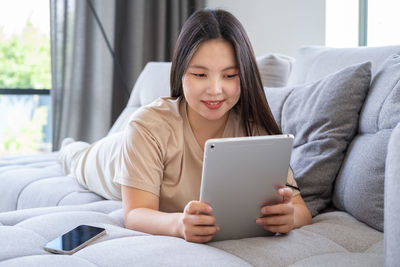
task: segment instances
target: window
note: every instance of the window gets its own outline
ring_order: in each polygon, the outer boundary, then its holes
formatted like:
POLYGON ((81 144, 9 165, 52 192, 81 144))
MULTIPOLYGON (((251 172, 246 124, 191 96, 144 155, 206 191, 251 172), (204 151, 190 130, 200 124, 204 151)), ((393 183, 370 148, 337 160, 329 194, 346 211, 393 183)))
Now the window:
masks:
POLYGON ((367 43, 370 46, 393 45, 400 45, 400 36, 399 32, 400 20, 399 12, 400 8, 400 0, 368 0, 368 10, 367 43))
POLYGON ((326 0, 326 27, 325 42, 326 46, 333 47, 354 47, 358 45, 358 0, 326 0))
POLYGON ((395 45, 400 45, 400 36, 397 29, 400 24, 400 16, 397 14, 400 9, 400 1, 396 0, 326 0, 326 46, 337 47, 354 47, 360 45, 374 46, 395 45))
POLYGON ((50 52, 50 33, 49 0, 15 0, 11 1, 0 0, 0 115, 0 155, 21 154, 44 152, 51 151, 50 99, 51 77, 50 52))

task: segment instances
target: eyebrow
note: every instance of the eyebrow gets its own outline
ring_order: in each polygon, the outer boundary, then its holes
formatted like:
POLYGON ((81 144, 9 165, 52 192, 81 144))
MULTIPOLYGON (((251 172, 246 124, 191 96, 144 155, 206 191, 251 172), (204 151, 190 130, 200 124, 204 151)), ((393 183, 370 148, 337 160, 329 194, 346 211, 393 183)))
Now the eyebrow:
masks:
MULTIPOLYGON (((208 70, 208 68, 204 66, 198 65, 191 65, 187 68, 197 68, 201 69, 208 70)), ((236 69, 239 67, 235 66, 232 66, 225 68, 221 71, 224 71, 232 69, 236 69)))

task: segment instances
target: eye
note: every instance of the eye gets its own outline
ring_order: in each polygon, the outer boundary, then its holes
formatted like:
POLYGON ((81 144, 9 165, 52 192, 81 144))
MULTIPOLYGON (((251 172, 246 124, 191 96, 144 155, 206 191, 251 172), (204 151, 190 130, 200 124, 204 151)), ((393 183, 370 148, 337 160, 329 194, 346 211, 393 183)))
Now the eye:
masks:
POLYGON ((226 75, 223 77, 230 79, 234 78, 239 75, 237 74, 234 74, 230 75, 226 75))
POLYGON ((202 73, 192 73, 192 75, 194 75, 196 77, 203 78, 201 77, 206 77, 206 75, 202 73))

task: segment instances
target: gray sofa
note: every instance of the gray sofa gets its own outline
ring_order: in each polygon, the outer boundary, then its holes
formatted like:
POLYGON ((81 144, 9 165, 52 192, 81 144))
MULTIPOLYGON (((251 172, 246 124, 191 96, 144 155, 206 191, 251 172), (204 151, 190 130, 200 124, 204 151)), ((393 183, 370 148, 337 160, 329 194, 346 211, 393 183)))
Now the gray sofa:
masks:
MULTIPOLYGON (((400 193, 400 46, 337 49, 320 47, 303 47, 299 49, 295 60, 281 55, 270 55, 258 59, 268 100, 275 117, 284 132, 296 134, 291 164, 303 195, 313 214, 313 224, 294 230, 286 235, 253 238, 196 244, 177 238, 162 236, 154 236, 124 228, 121 201, 106 200, 79 186, 72 177, 65 176, 56 160, 57 152, 34 156, 0 157, 0 266, 153 266, 394 266, 399 266, 400 260, 400 193), (90 224, 106 228, 108 234, 93 244, 70 256, 54 255, 43 250, 43 246, 50 240, 79 224, 90 224)), ((130 114, 140 107, 169 92, 169 63, 148 63, 136 83, 128 105, 110 131, 109 136, 122 130, 130 114)))

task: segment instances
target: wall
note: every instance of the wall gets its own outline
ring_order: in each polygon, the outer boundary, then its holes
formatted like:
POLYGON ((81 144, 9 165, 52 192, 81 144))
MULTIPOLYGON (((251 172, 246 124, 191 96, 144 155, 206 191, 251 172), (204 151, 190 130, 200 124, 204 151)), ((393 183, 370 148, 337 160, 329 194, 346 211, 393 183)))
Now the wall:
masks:
POLYGON ((294 57, 298 48, 303 45, 325 45, 325 0, 206 0, 206 6, 210 8, 222 8, 231 12, 241 21, 247 32, 255 50, 256 56, 260 56, 267 53, 274 52, 289 55, 294 57))

